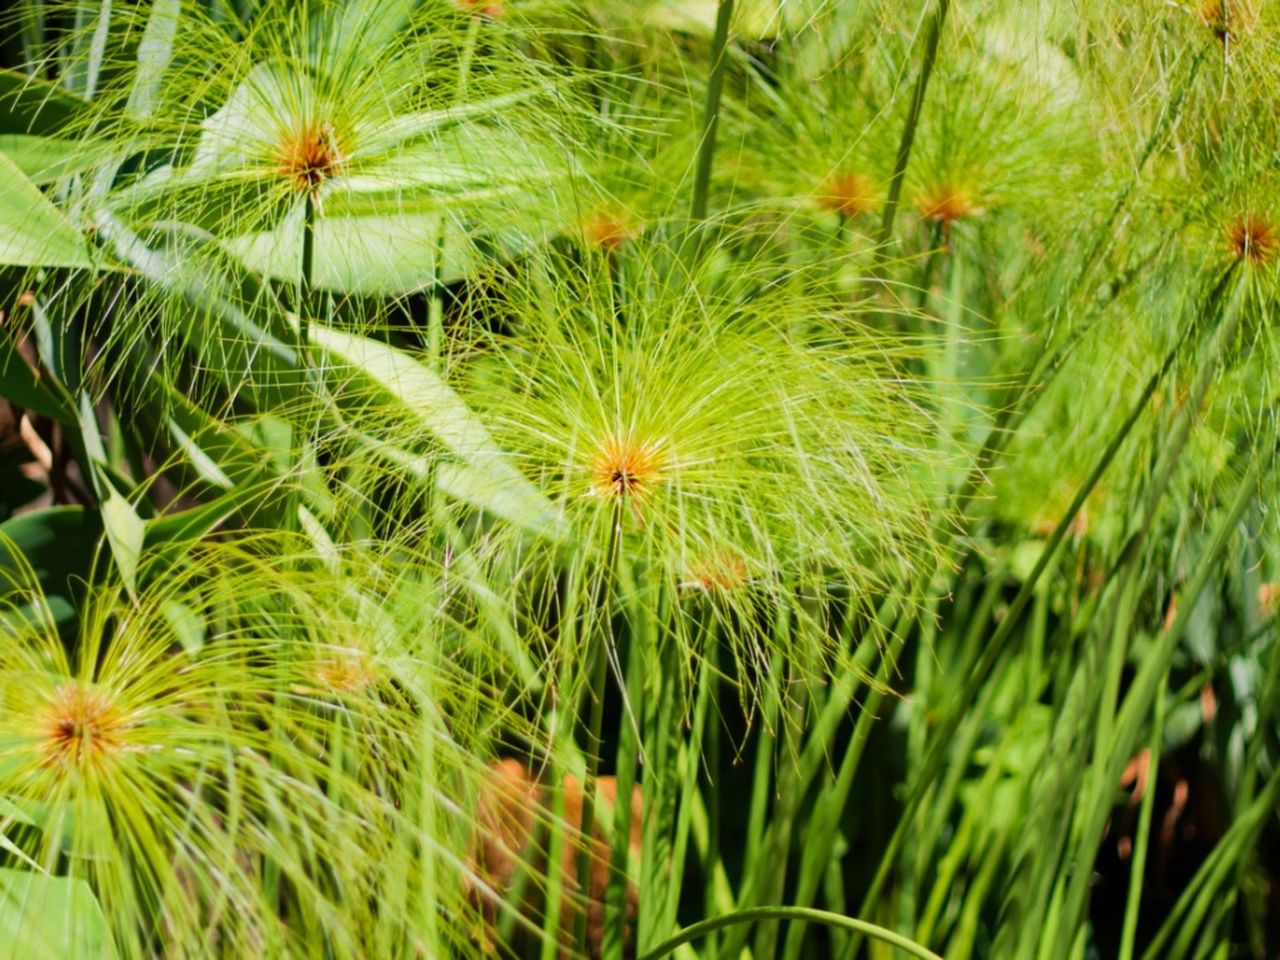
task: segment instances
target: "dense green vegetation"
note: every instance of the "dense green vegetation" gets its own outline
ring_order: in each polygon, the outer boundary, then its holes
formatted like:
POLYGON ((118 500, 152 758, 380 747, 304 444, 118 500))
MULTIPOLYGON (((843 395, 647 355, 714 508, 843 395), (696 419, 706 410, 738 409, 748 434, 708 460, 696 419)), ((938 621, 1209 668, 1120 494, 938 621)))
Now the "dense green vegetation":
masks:
POLYGON ((598 956, 608 958, 1260 958, 1280 954, 1280 535, 1276 514, 1280 245, 1280 13, 1267 0, 504 0, 23 0, 0 19, 0 956, 17 958, 598 956))

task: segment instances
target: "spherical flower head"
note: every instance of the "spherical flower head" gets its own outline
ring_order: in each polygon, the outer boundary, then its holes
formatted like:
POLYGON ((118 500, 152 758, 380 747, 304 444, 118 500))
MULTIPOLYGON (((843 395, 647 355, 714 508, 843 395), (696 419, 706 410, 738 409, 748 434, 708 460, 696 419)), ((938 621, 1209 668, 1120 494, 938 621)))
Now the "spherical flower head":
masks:
POLYGON ((377 236, 375 217, 422 219, 405 211, 410 198, 429 198, 494 209, 546 199, 546 185, 565 173, 564 156, 546 151, 567 118, 562 97, 553 115, 544 64, 524 56, 503 35, 490 35, 478 46, 472 33, 477 16, 497 17, 501 3, 462 3, 429 4, 392 11, 384 5, 264 3, 251 29, 237 36, 196 10, 184 12, 183 28, 174 40, 170 68, 162 73, 154 97, 155 122, 139 126, 137 117, 118 111, 135 85, 135 76, 121 75, 121 88, 95 107, 95 130, 111 137, 115 150, 126 141, 149 152, 113 185, 109 207, 133 230, 173 221, 195 225, 232 244, 252 269, 292 258, 248 238, 277 231, 271 243, 291 248, 301 227, 293 222, 304 198, 314 199, 312 218, 348 220, 349 234, 377 236))
MULTIPOLYGON (((13 584, 0 573, 0 795, 41 829, 13 831, 9 836, 37 867, 85 881, 99 897, 119 957, 149 957, 162 937, 176 955, 206 955, 216 941, 219 955, 241 956, 295 952, 293 938, 322 936, 341 946, 381 921, 369 905, 389 899, 379 884, 387 853, 403 834, 423 843, 415 804, 424 802, 419 761, 422 725, 437 696, 470 698, 476 687, 445 678, 449 666, 423 666, 417 645, 424 642, 420 592, 397 602, 394 616, 373 592, 373 578, 384 570, 381 558, 359 567, 343 553, 342 574, 315 562, 298 568, 292 538, 272 534, 262 560, 245 554, 241 545, 187 545, 190 567, 143 553, 135 597, 109 583, 88 585, 73 638, 61 637, 34 583, 13 584), (307 890, 282 916, 277 890, 307 890), (396 683, 380 651, 396 644, 396 683), (280 878, 270 891, 261 882, 265 872, 280 878), (196 643, 189 627, 202 623, 196 643)), ((460 721, 433 751, 431 789, 454 790, 453 777, 470 776, 466 721, 460 721)), ((420 572, 409 549, 398 549, 394 583, 413 590, 436 569, 427 561, 420 572)), ((452 911, 469 911, 457 876, 452 911)), ((385 920, 403 936, 404 914, 385 920)), ((454 842, 441 834, 427 839, 441 846, 454 842)), ((343 947, 336 956, 363 955, 343 947)))

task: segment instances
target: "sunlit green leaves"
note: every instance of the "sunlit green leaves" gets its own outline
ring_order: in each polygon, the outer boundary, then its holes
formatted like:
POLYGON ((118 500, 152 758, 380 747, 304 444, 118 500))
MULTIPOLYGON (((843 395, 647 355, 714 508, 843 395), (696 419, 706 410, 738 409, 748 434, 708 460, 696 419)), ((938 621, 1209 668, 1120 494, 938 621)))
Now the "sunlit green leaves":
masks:
MULTIPOLYGON (((461 469, 447 465, 441 481, 449 492, 516 521, 523 528, 555 536, 563 533, 562 522, 546 498, 517 470, 491 438, 486 427, 447 383, 420 361, 393 347, 314 324, 309 331, 313 342, 362 373, 397 401, 400 413, 418 424, 461 461, 461 469)), ((402 452, 396 459, 406 459, 402 452)))
POLYGON ((31 266, 91 268, 95 265, 86 238, 65 215, 55 206, 8 156, 0 154, 0 264, 31 266))
POLYGON ((81 880, 42 874, 31 870, 0 868, 0 956, 38 960, 114 960, 117 954, 100 906, 88 884, 81 880))

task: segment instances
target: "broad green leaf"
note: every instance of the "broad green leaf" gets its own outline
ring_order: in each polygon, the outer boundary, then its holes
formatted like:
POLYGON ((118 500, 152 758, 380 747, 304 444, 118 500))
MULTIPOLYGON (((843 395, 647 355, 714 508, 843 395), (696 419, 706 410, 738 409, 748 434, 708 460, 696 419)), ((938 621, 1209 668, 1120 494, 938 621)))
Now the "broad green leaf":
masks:
POLYGON ((229 426, 220 418, 212 416, 161 377, 153 374, 147 383, 155 392, 155 402, 163 412, 155 421, 168 436, 175 450, 180 451, 198 479, 216 490, 229 490, 237 486, 257 482, 277 473, 271 466, 273 453, 257 444, 242 430, 229 426))
POLYGON ((83 880, 66 877, 50 876, 26 870, 0 868, 0 932, 5 944, 5 956, 27 960, 107 960, 116 956, 113 943, 100 906, 89 887, 83 880))
POLYGON ((445 474, 452 477, 451 493, 508 518, 518 518, 525 528, 545 535, 550 531, 563 535, 563 523, 551 503, 516 469, 490 436, 483 423, 439 376, 407 353, 376 341, 313 324, 310 328, 310 339, 329 353, 362 372, 402 404, 407 412, 467 467, 466 473, 445 474))
POLYGON ((230 517, 240 512, 253 513, 263 505, 264 496, 274 488, 274 484, 244 484, 206 503, 181 511, 155 517, 145 522, 145 548, 150 560, 157 549, 175 545, 181 546, 186 541, 204 536, 230 517))
POLYGON ((28 826, 36 826, 35 821, 23 810, 6 797, 0 795, 0 819, 2 819, 22 824, 28 826))
POLYGON ((0 154, 0 264, 24 266, 44 266, 90 268, 94 266, 86 239, 67 218, 40 190, 9 157, 0 154))
POLYGON ((339 568, 338 552, 334 542, 321 522, 314 514, 300 503, 297 508, 298 520, 303 531, 311 541, 317 555, 336 572, 339 568))
POLYGON ((24 134, 0 134, 0 152, 8 156, 33 183, 41 185, 50 183, 62 177, 85 171, 98 164, 105 158, 105 152, 75 140, 24 134))
POLYGON ((498 472, 488 472, 458 463, 440 463, 436 471, 436 484, 442 491, 456 499, 481 506, 494 515, 536 534, 552 539, 562 539, 565 534, 564 524, 547 502, 538 512, 531 513, 529 491, 525 484, 513 485, 498 472))
POLYGON ((0 133, 38 134, 48 135, 62 131, 70 125, 87 105, 85 101, 56 84, 15 71, 0 69, 0 133))
POLYGON ((169 599, 162 604, 161 611, 178 641, 189 654, 198 651, 204 644, 206 636, 206 624, 202 617, 189 605, 177 600, 169 599))
MULTIPOLYGON (((94 212, 100 235, 112 246, 117 257, 163 289, 187 302, 190 327, 183 335, 189 345, 201 351, 203 365, 226 378, 227 387, 250 398, 258 409, 272 409, 296 396, 302 381, 292 335, 275 309, 271 294, 257 279, 233 264, 207 237, 195 236, 176 223, 157 230, 156 247, 144 242, 125 222, 103 207, 94 212)), ((190 436, 193 430, 182 425, 190 436)))
MULTIPOLYGON (((368 295, 395 295, 422 289, 436 282, 452 282, 465 276, 474 269, 477 259, 473 245, 460 225, 445 219, 444 258, 437 263, 442 213, 434 214, 320 218, 315 229, 313 279, 315 287, 368 295)), ((302 227, 298 217, 289 217, 276 229, 227 240, 225 247, 251 270, 292 283, 298 282, 301 266, 302 227)))
POLYGON ((136 598, 136 575, 145 533, 145 525, 135 509, 119 492, 114 483, 110 463, 99 427, 95 409, 88 395, 83 392, 79 398, 79 434, 87 455, 90 480, 100 503, 100 510, 109 547, 117 569, 130 596, 136 598))

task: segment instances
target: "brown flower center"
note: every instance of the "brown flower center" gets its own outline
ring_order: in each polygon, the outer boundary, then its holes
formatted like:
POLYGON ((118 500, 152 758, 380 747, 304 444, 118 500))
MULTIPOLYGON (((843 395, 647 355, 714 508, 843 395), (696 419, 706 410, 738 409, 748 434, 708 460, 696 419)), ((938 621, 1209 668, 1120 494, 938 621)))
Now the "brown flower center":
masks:
POLYGON ((1250 0, 1203 0, 1196 13, 1199 19, 1214 32, 1215 36, 1224 43, 1237 37, 1240 33, 1251 31, 1256 23, 1257 15, 1250 0))
POLYGON ((1280 249, 1280 232, 1275 225, 1259 216, 1252 214, 1243 214, 1236 217, 1227 228, 1228 243, 1233 254, 1238 260, 1246 260, 1253 265, 1262 266, 1272 261, 1280 249))
POLYGON ((112 755, 121 752, 129 725, 114 702, 104 693, 90 688, 77 681, 71 681, 60 688, 46 707, 42 719, 41 743, 45 766, 97 766, 112 755))
POLYGON ((460 7, 464 10, 478 13, 488 18, 499 18, 503 12, 503 3, 499 0, 459 0, 460 7))
POLYGON ((584 238, 588 244, 607 252, 615 249, 635 235, 636 231, 625 214, 615 211, 603 211, 594 215, 584 222, 582 227, 584 238))
POLYGON ((317 680, 326 688, 339 693, 356 693, 373 683, 377 678, 376 668, 368 655, 362 651, 352 650, 344 650, 321 662, 316 669, 317 680))
POLYGON ((321 123, 305 123, 298 129, 283 138, 275 154, 276 167, 279 174, 288 179, 299 192, 315 192, 326 179, 341 172, 343 160, 334 131, 329 125, 321 123))

